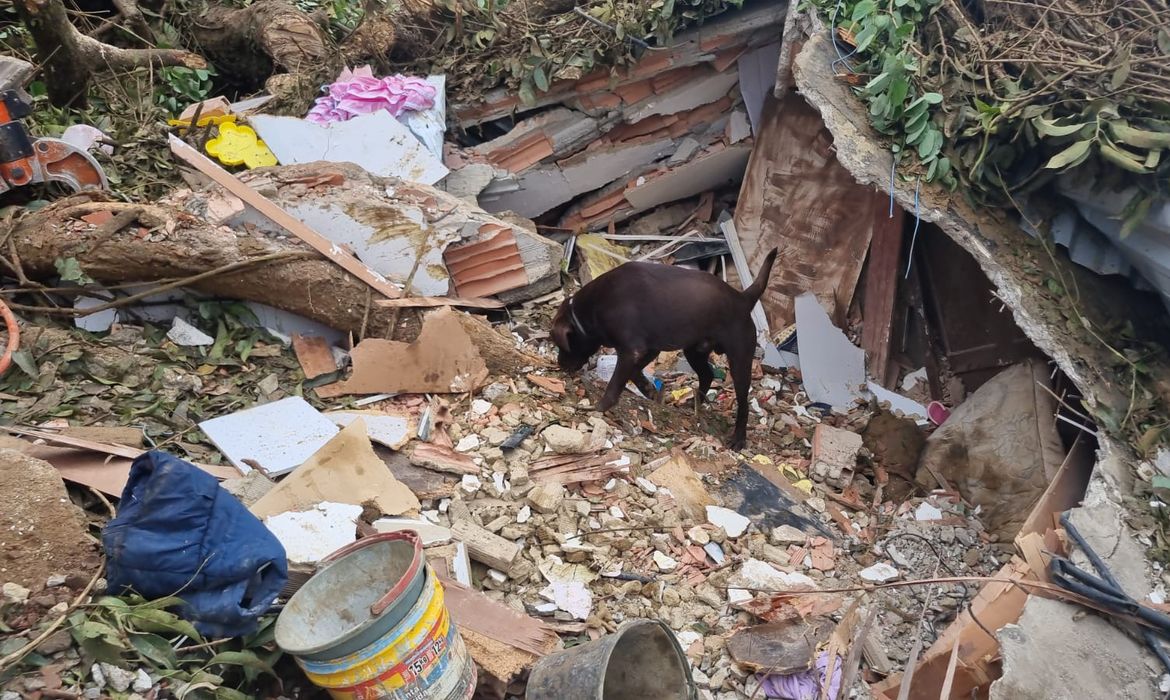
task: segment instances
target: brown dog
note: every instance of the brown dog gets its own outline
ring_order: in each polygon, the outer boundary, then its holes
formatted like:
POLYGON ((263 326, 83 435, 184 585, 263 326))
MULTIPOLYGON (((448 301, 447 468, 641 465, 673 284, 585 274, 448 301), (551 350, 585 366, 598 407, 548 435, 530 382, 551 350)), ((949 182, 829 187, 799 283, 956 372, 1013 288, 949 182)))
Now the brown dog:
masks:
POLYGON ((741 293, 710 273, 667 265, 637 262, 626 263, 596 278, 563 302, 553 320, 550 334, 559 350, 558 362, 563 371, 578 371, 601 346, 613 347, 619 356, 616 369, 597 408, 604 413, 616 403, 626 383, 632 379, 641 392, 650 397, 654 392, 642 371, 662 351, 681 350, 700 379, 695 408, 704 400, 714 376, 708 361, 711 351, 727 355, 737 401, 736 424, 728 446, 736 451, 745 445, 751 369, 757 334, 750 313, 766 287, 778 250, 772 249, 753 283, 741 293))

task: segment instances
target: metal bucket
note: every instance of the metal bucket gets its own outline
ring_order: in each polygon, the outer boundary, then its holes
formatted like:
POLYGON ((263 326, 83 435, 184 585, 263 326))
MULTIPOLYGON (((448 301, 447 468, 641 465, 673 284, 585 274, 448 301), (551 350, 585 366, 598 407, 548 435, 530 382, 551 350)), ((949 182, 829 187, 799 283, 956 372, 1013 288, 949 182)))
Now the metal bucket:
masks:
POLYGON ((475 690, 476 670, 445 606, 442 585, 423 560, 420 537, 413 530, 369 536, 335 552, 323 562, 323 568, 296 592, 278 617, 275 630, 277 645, 295 658, 310 680, 340 700, 467 700, 475 690))
POLYGON ((686 657, 671 629, 663 622, 656 620, 636 620, 625 623, 613 634, 592 642, 553 653, 538 661, 529 677, 525 700, 693 700, 697 695, 686 657))

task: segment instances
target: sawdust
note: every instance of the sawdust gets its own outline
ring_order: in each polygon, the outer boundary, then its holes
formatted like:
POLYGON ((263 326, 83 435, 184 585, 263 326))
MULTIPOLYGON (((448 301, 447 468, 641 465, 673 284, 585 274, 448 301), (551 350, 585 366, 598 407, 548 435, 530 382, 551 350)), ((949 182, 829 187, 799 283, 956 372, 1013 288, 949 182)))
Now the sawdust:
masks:
POLYGON ((29 457, 13 450, 3 449, 0 453, 0 493, 4 493, 5 505, 0 510, 0 582, 14 582, 32 590, 41 590, 50 576, 55 575, 90 577, 100 562, 86 534, 87 523, 83 512, 70 501, 61 477, 49 463, 29 457))

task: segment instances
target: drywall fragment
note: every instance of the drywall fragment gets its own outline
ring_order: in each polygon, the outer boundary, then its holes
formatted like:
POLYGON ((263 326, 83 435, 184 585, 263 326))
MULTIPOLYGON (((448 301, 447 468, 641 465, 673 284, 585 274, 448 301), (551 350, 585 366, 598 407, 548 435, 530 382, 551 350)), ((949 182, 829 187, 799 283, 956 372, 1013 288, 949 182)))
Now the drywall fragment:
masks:
POLYGON ((882 387, 875 382, 870 381, 866 384, 869 390, 879 402, 889 403, 891 412, 896 415, 900 414, 908 418, 914 419, 919 425, 925 425, 929 423, 927 407, 913 400, 882 387))
POLYGON ((859 575, 863 580, 873 583, 883 583, 897 579, 900 575, 899 571, 891 565, 883 562, 878 563, 859 571, 859 575))
POLYGON ((701 155, 687 163, 651 177, 625 190, 624 197, 637 211, 643 211, 659 205, 697 195, 742 180, 752 148, 747 144, 738 144, 714 152, 701 155))
POLYGON ((731 115, 728 122, 727 131, 727 140, 729 144, 735 144, 750 138, 751 134, 751 129, 746 114, 740 110, 736 110, 731 115))
POLYGON ((388 533, 409 530, 417 532, 420 536, 424 547, 447 544, 453 540, 453 532, 448 528, 440 526, 423 519, 392 517, 377 519, 371 526, 379 533, 388 533))
POLYGON ((861 389, 866 383, 864 352, 852 344, 840 330, 836 328, 814 295, 806 292, 795 300, 798 351, 802 376, 805 388, 813 402, 826 404, 835 408, 846 409, 861 395, 861 389))
POLYGON ((432 75, 424 80, 436 90, 432 106, 425 110, 406 110, 397 116, 397 120, 405 125, 410 131, 426 148, 434 157, 442 161, 444 137, 446 130, 446 75, 432 75))
POLYGON ((338 433, 338 427, 300 397, 293 396, 274 402, 200 422, 199 427, 209 439, 239 471, 246 474, 254 468, 259 468, 272 477, 291 471, 309 459, 338 433))
POLYGON ((738 59, 739 88, 750 120, 753 133, 759 134, 765 97, 772 92, 776 85, 778 64, 781 46, 780 42, 775 42, 747 52, 738 59))
POLYGON ((288 559, 291 563, 313 564, 320 561, 356 539, 356 527, 363 508, 359 505, 322 502, 305 511, 280 513, 264 519, 264 524, 283 545, 288 559))
POLYGON ((271 491, 249 508, 252 513, 261 518, 277 513, 299 510, 324 501, 375 506, 383 515, 399 515, 420 510, 420 503, 411 490, 395 478, 382 460, 375 454, 363 421, 358 418, 339 433, 271 491))
POLYGON ((429 151, 410 130, 387 111, 379 111, 323 126, 297 118, 255 114, 250 119, 251 124, 282 165, 322 161, 355 163, 374 175, 396 177, 432 186, 450 172, 440 158, 429 151))
POLYGON ((368 436, 372 441, 393 449, 401 449, 414 435, 409 416, 378 411, 332 411, 325 414, 326 417, 340 427, 349 426, 354 420, 361 419, 365 424, 368 436))
POLYGON ((177 345, 184 347, 207 346, 214 344, 216 340, 177 315, 173 320, 171 329, 167 332, 167 338, 177 345))
POLYGON ((747 529, 751 522, 750 519, 730 509, 718 506, 708 505, 706 511, 707 520, 710 524, 722 527, 728 536, 733 538, 741 536, 747 529))
POLYGON ((408 393, 452 393, 473 392, 486 382, 488 370, 473 341, 459 320, 457 311, 444 307, 431 312, 425 318, 417 341, 409 343, 372 338, 361 341, 352 351, 353 373, 347 380, 318 388, 318 394, 327 397, 349 394, 408 393))

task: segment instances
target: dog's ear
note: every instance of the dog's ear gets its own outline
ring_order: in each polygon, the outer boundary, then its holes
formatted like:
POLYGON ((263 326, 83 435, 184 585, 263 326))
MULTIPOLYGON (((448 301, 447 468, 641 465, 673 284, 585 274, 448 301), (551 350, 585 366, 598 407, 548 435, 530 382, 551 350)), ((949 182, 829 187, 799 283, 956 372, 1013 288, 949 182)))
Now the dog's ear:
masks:
POLYGON ((550 331, 550 335, 559 349, 566 351, 571 349, 569 341, 570 330, 569 325, 564 318, 559 318, 554 321, 550 331))

